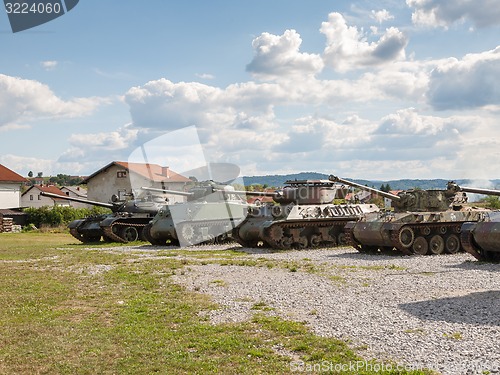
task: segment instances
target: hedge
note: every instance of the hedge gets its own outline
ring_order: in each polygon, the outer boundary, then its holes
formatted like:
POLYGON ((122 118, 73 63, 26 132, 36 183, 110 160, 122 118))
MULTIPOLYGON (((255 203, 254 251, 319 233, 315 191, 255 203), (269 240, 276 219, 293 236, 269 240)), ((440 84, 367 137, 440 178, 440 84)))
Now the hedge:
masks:
POLYGON ((84 218, 88 216, 112 213, 110 209, 95 206, 90 209, 84 208, 77 208, 56 206, 52 207, 45 206, 40 208, 27 208, 23 211, 28 215, 27 220, 27 225, 32 224, 38 227, 45 226, 43 225, 54 226, 65 225, 74 220, 84 218))

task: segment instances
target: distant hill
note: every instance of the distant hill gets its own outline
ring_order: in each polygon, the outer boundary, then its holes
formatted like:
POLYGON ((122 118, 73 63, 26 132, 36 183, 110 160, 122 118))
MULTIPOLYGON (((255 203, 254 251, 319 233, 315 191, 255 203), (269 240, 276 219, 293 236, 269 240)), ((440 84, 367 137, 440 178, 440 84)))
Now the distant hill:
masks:
MULTIPOLYGON (((357 183, 379 189, 382 184, 388 184, 392 190, 406 190, 414 188, 429 189, 445 189, 446 185, 449 180, 443 179, 414 179, 388 180, 368 180, 352 179, 346 176, 345 179, 351 180, 357 183)), ((246 186, 255 184, 266 185, 270 187, 279 187, 284 186, 286 180, 328 179, 329 175, 313 172, 301 172, 301 173, 282 175, 250 176, 244 176, 243 178, 246 186)), ((485 183, 475 182, 470 180, 458 179, 455 182, 460 185, 472 187, 485 188, 495 188, 500 189, 500 179, 491 180, 492 186, 485 183)))

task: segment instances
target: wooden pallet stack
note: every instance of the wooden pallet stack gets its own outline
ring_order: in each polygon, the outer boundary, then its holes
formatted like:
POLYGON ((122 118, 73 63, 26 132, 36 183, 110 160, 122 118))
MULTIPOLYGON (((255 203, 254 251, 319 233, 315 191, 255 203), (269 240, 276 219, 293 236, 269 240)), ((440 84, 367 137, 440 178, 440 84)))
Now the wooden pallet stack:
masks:
POLYGON ((0 233, 5 232, 12 232, 13 224, 13 219, 11 218, 0 217, 0 233))

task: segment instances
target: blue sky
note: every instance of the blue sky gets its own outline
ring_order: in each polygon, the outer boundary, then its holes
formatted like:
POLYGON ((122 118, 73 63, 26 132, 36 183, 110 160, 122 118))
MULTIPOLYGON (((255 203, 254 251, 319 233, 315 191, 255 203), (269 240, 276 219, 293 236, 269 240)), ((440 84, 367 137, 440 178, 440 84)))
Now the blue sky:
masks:
MULTIPOLYGON (((223 1, 181 1, 81 0, 71 12, 51 22, 13 35, 5 12, 0 13, 0 163, 24 175, 29 171, 45 173, 89 174, 113 160, 126 160, 136 147, 173 131, 195 125, 207 160, 236 163, 244 175, 314 171, 368 179, 441 178, 500 179, 500 8, 497 0, 327 1, 323 0, 223 1)), ((175 161, 165 160, 175 171, 175 161)))

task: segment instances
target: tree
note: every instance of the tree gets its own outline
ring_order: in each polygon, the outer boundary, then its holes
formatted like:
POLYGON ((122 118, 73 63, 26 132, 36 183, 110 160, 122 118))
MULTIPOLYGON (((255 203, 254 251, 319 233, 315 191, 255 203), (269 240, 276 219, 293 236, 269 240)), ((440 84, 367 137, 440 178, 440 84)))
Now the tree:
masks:
POLYGON ((34 174, 33 173, 32 171, 29 171, 28 176, 30 178, 32 178, 34 174))
POLYGON ((40 177, 44 176, 43 175, 43 172, 38 172, 37 176, 40 177))

